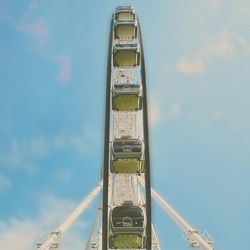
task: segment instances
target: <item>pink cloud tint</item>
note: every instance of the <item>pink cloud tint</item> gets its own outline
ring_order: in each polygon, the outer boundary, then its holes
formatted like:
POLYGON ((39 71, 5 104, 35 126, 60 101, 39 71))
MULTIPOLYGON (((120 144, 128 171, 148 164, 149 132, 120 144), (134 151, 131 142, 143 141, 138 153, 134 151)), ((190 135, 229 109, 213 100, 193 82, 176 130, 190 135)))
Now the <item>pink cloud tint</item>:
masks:
POLYGON ((71 72, 72 72, 69 58, 63 55, 62 55, 51 58, 53 59, 51 60, 54 61, 58 64, 60 68, 58 73, 56 77, 57 81, 61 84, 65 85, 70 81, 71 77, 71 72))
POLYGON ((38 2, 35 0, 33 0, 28 7, 26 11, 22 17, 24 19, 25 19, 31 16, 33 13, 38 7, 38 2))
POLYGON ((16 28, 18 31, 27 33, 36 39, 38 49, 39 48, 43 48, 47 44, 48 36, 48 28, 46 24, 42 18, 40 18, 35 21, 30 23, 25 22, 16 24, 16 28))

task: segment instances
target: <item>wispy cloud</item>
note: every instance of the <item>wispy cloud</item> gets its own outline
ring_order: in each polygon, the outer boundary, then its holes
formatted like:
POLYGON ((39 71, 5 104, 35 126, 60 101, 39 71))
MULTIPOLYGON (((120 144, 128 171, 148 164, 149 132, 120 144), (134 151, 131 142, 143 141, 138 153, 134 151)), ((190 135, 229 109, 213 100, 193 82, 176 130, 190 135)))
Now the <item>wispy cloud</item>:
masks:
POLYGON ((59 169, 61 170, 56 173, 55 174, 55 178, 59 180, 60 181, 65 182, 69 182, 71 180, 72 176, 72 172, 68 169, 64 168, 66 169, 59 169))
POLYGON ((52 139, 52 144, 56 147, 54 148, 61 149, 62 149, 66 147, 67 145, 67 141, 66 137, 64 133, 62 133, 55 135, 52 139))
POLYGON ((250 13, 250 4, 249 4, 245 6, 243 6, 239 8, 235 11, 235 14, 240 16, 245 15, 249 15, 250 13))
POLYGON ((26 141, 20 141, 16 139, 13 139, 8 146, 8 150, 5 144, 6 150, 6 151, 1 154, 0 157, 0 163, 4 166, 10 170, 24 170, 29 172, 33 172, 37 170, 37 166, 35 165, 31 155, 31 151, 30 146, 26 141))
MULTIPOLYGON (((77 204, 69 200, 60 198, 55 196, 50 195, 44 197, 40 199, 39 203, 38 203, 40 207, 38 216, 34 218, 25 219, 21 219, 13 218, 7 221, 0 221, 0 249, 17 250, 15 249, 24 250, 31 250, 35 248, 37 241, 41 238, 41 234, 45 233, 46 238, 49 233, 58 227, 69 214, 75 208, 77 204)), ((83 249, 84 244, 84 240, 82 239, 81 230, 85 228, 85 222, 81 221, 74 224, 72 228, 62 239, 62 249, 73 249, 78 250, 83 249)))
POLYGON ((249 51, 249 44, 246 39, 233 32, 227 28, 225 28, 217 39, 208 41, 196 52, 195 56, 191 59, 181 58, 178 63, 173 68, 178 72, 182 74, 190 75, 201 74, 205 72, 207 68, 209 63, 218 58, 230 58, 237 53, 242 51, 246 52, 249 51))
MULTIPOLYGON (((178 62, 174 66, 174 70, 182 74, 189 75, 197 75, 205 73, 210 64, 219 59, 231 59, 235 57, 242 54, 249 55, 250 51, 249 29, 250 13, 250 4, 239 5, 235 7, 231 13, 230 18, 228 22, 221 31, 221 32, 216 38, 215 36, 206 40, 194 54, 191 58, 187 58, 184 56, 180 58, 178 62)), ((219 4, 220 1, 216 0, 208 0, 210 4, 215 6, 219 4)))
POLYGON ((44 17, 39 17, 29 22, 29 20, 33 13, 37 10, 39 6, 39 2, 36 0, 32 0, 26 9, 24 13, 20 22, 11 21, 14 25, 17 31, 26 34, 33 42, 33 46, 38 53, 41 57, 49 62, 53 62, 57 64, 59 68, 59 70, 56 76, 56 81, 65 86, 70 81, 72 73, 72 69, 69 57, 63 54, 56 55, 56 56, 52 55, 48 55, 46 51, 49 46, 49 35, 50 31, 49 26, 44 17))
POLYGON ((78 132, 80 133, 69 135, 67 136, 68 145, 78 151, 78 153, 82 154, 86 154, 92 151, 93 148, 96 148, 99 143, 100 139, 99 141, 100 136, 97 134, 99 134, 93 126, 87 126, 89 125, 85 126, 84 126, 81 131, 78 132))
POLYGON ((190 112, 192 113, 188 114, 188 120, 192 122, 197 122, 200 118, 200 114, 196 112, 190 112))
POLYGON ((39 5, 38 6, 38 1, 36 0, 32 0, 28 6, 25 12, 22 17, 24 19, 26 19, 31 16, 38 7, 39 5))
POLYGON ((68 134, 61 132, 57 134, 52 136, 46 135, 41 135, 28 139, 22 139, 14 138, 9 142, 9 146, 5 144, 5 151, 0 156, 0 162, 9 169, 16 170, 22 170, 26 171, 31 172, 37 171, 38 168, 37 163, 39 160, 47 157, 55 152, 59 152, 65 150, 73 149, 80 154, 88 154, 91 150, 91 148, 96 147, 98 139, 96 137, 97 132, 92 128, 87 127, 89 126, 84 126, 81 131, 78 131, 78 133, 72 134, 68 134))
POLYGON ((37 49, 41 49, 45 47, 46 46, 48 41, 48 37, 49 29, 44 19, 43 18, 39 18, 32 22, 25 22, 18 23, 16 24, 16 28, 18 31, 26 33, 35 39, 35 46, 37 49))
POLYGON ((57 63, 59 67, 59 71, 56 77, 57 81, 61 84, 65 85, 66 84, 70 81, 71 77, 71 75, 72 71, 70 61, 68 57, 64 55, 59 55, 61 56, 51 57, 51 60, 57 63))
POLYGON ((218 9, 219 5, 219 0, 206 0, 211 7, 215 9, 218 9))
POLYGON ((215 110, 217 111, 213 111, 211 114, 211 118, 213 118, 217 120, 223 118, 224 117, 224 113, 220 110, 215 110))
POLYGON ((191 122, 196 122, 200 121, 209 120, 212 124, 215 121, 223 120, 226 116, 224 111, 222 110, 216 109, 214 110, 208 110, 201 112, 194 111, 190 113, 187 114, 187 119, 191 122))
POLYGON ((232 55, 234 51, 231 38, 231 32, 227 29, 225 29, 221 34, 217 40, 218 41, 212 42, 208 42, 204 47, 202 52, 201 52, 204 57, 204 58, 208 58, 211 56, 215 56, 213 57, 220 56, 227 57, 232 55))
POLYGON ((243 37, 237 33, 236 32, 232 32, 232 38, 234 39, 235 43, 235 45, 238 51, 242 51, 244 53, 250 54, 250 41, 243 37))
POLYGON ((185 58, 180 59, 180 60, 176 65, 175 67, 176 71, 177 71, 184 74, 189 75, 195 74, 199 74, 203 73, 205 69, 205 65, 201 57, 199 56, 197 56, 191 61, 185 58))
POLYGON ((18 249, 22 250, 35 248, 34 247, 34 239, 33 239, 38 233, 38 229, 33 225, 32 221, 26 220, 28 221, 19 221, 14 219, 8 224, 1 222, 0 233, 0 248, 2 249, 6 249, 13 250, 18 249))
POLYGON ((0 174, 0 192, 6 189, 8 189, 12 187, 12 183, 10 179, 5 176, 0 174))
POLYGON ((167 115, 170 117, 179 117, 181 113, 181 106, 180 102, 175 102, 171 104, 170 105, 167 110, 167 115))
POLYGON ((226 116, 225 111, 220 109, 208 109, 201 111, 192 110, 194 111, 188 111, 184 109, 184 105, 182 101, 177 99, 170 101, 167 100, 166 96, 168 96, 167 92, 164 88, 162 92, 154 92, 150 95, 149 116, 150 125, 153 126, 164 123, 175 122, 183 121, 184 120, 192 122, 197 122, 202 120, 206 120, 212 122, 221 120, 222 122, 226 116))
POLYGON ((156 125, 171 119, 175 119, 181 116, 181 103, 178 101, 166 104, 166 101, 163 94, 164 93, 154 92, 149 96, 149 121, 152 126, 156 125))

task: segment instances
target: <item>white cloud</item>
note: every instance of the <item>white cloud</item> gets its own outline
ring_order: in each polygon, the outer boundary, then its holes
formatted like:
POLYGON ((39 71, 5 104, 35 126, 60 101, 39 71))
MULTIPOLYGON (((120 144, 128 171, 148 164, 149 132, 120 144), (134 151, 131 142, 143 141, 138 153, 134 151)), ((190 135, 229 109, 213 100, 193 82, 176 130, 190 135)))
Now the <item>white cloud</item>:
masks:
POLYGON ((218 58, 230 58, 237 53, 243 52, 245 53, 249 51, 249 43, 243 38, 238 35, 227 28, 225 28, 217 39, 208 41, 197 51, 192 59, 181 58, 178 63, 174 66, 174 70, 182 74, 191 75, 195 75, 201 74, 205 72, 208 66, 208 64, 218 58))
POLYGON ((29 172, 33 172, 37 170, 37 166, 32 162, 31 152, 28 143, 24 141, 20 141, 18 140, 14 139, 9 143, 9 148, 6 152, 2 152, 0 156, 0 163, 6 167, 7 168, 13 170, 20 170, 18 169, 24 170, 29 172))
POLYGON ((69 182, 71 180, 72 176, 72 172, 68 169, 64 168, 66 169, 60 169, 60 171, 58 171, 55 175, 55 177, 59 180, 63 182, 69 182))
POLYGON ((221 34, 218 39, 214 42, 209 42, 206 44, 205 45, 200 53, 202 56, 203 54, 204 59, 211 57, 221 56, 224 57, 228 57, 232 55, 234 51, 231 38, 231 32, 227 29, 225 29, 221 34))
MULTIPOLYGON (((36 248, 36 242, 40 239, 42 231, 46 233, 44 238, 46 239, 48 234, 58 227, 75 207, 78 205, 69 200, 63 199, 53 196, 46 196, 41 198, 39 204, 40 207, 39 214, 36 218, 28 219, 21 219, 13 218, 7 221, 0 221, 0 249, 7 250, 32 250, 36 248)), ((71 230, 66 233, 61 242, 62 248, 66 250, 71 249, 78 250, 83 249, 84 245, 84 241, 81 232, 86 226, 85 222, 81 220, 73 224, 73 225, 71 230)))
POLYGON ((84 126, 80 132, 79 130, 79 133, 71 135, 68 136, 68 138, 69 146, 75 149, 81 154, 85 154, 91 152, 95 148, 99 145, 101 136, 99 133, 101 131, 97 131, 93 126, 86 125, 88 126, 84 126))
POLYGON ((69 139, 69 141, 70 145, 78 150, 78 152, 83 153, 87 150, 87 146, 88 147, 83 139, 79 136, 71 136, 69 139))
POLYGON ((250 13, 250 5, 245 5, 247 6, 243 6, 236 10, 235 13, 235 14, 240 16, 245 15, 249 15, 250 13))
POLYGON ((67 144, 66 139, 66 138, 65 134, 59 134, 55 136, 54 136, 52 140, 52 142, 55 146, 56 148, 61 149, 65 148, 67 144))
POLYGON ((194 74, 198 74, 203 73, 206 67, 203 61, 200 57, 197 57, 193 60, 195 61, 188 61, 188 60, 184 58, 180 59, 180 60, 176 65, 176 71, 180 72, 181 73, 189 75, 194 74))
POLYGON ((164 98, 162 94, 162 93, 157 92, 153 92, 149 97, 149 121, 152 126, 163 122, 170 119, 175 119, 181 116, 181 103, 178 101, 166 104, 165 96, 164 98))
POLYGON ((24 19, 26 19, 31 16, 38 7, 38 1, 34 0, 32 0, 26 10, 22 17, 24 19))
POLYGON ((218 9, 219 4, 219 0, 206 0, 212 8, 217 9, 218 9))
POLYGON ((209 121, 214 122, 216 120, 222 120, 225 116, 225 115, 224 111, 220 110, 205 110, 207 111, 199 112, 195 112, 195 111, 190 113, 186 116, 189 121, 192 122, 197 122, 207 120, 211 120, 209 121))
POLYGON ((24 170, 28 172, 34 172, 38 170, 37 164, 39 160, 49 156, 49 154, 53 154, 55 152, 72 149, 76 151, 81 154, 87 154, 91 152, 91 148, 96 147, 99 138, 94 128, 90 128, 85 126, 78 133, 72 134, 67 134, 63 132, 57 134, 52 136, 44 135, 39 135, 35 137, 28 139, 23 139, 13 138, 9 143, 9 145, 4 145, 5 151, 0 154, 0 162, 9 169, 16 170, 24 170))
POLYGON ((32 221, 26 220, 28 221, 19 221, 13 218, 9 224, 2 222, 2 226, 0 232, 0 249, 16 250, 17 249, 23 250, 34 249, 34 237, 39 233, 38 231, 38 227, 35 227, 32 221))
POLYGON ((37 0, 32 0, 28 6, 22 17, 22 21, 18 23, 12 21, 14 24, 17 31, 27 34, 34 42, 34 46, 36 51, 38 51, 40 56, 50 62, 53 62, 57 64, 59 68, 59 70, 55 78, 60 84, 65 85, 70 81, 72 73, 72 69, 71 65, 70 60, 66 55, 61 54, 54 56, 49 56, 44 52, 47 48, 49 44, 48 45, 49 31, 49 27, 43 17, 40 17, 33 21, 26 21, 32 15, 39 5, 37 0))
POLYGON ((175 102, 171 104, 168 108, 168 113, 167 111, 168 116, 175 117, 176 117, 180 116, 181 112, 181 104, 179 102, 175 102))
POLYGON ((48 223, 42 223, 43 226, 46 231, 52 226, 53 229, 63 222, 63 221, 69 214, 77 205, 73 201, 57 197, 50 194, 39 198, 39 203, 40 205, 39 210, 40 216, 39 214, 40 219, 42 218, 46 218, 48 223))
POLYGON ((215 119, 219 119, 223 117, 224 115, 225 114, 221 111, 219 110, 215 110, 217 111, 212 112, 211 117, 215 119))
POLYGON ((8 189, 12 187, 12 183, 10 179, 5 176, 4 176, 0 174, 0 192, 6 189, 8 189))
POLYGON ((32 153, 33 154, 39 156, 43 156, 47 154, 48 152, 48 146, 46 140, 47 139, 43 136, 38 136, 40 137, 35 138, 32 140, 30 140, 29 144, 30 150, 32 153))
POLYGON ((32 22, 23 22, 16 24, 16 29, 21 32, 27 33, 28 34, 35 39, 35 46, 37 49, 41 49, 45 47, 47 45, 48 39, 48 35, 49 31, 48 27, 43 18, 38 18, 38 19, 32 22))
POLYGON ((58 56, 53 57, 49 60, 56 62, 57 63, 59 67, 59 71, 56 77, 56 79, 59 83, 64 85, 68 83, 70 81, 72 72, 70 61, 68 57, 64 55, 60 55, 58 56))
POLYGON ((192 122, 196 122, 200 119, 200 115, 196 112, 193 112, 188 115, 188 119, 192 122))
POLYGON ((250 54, 250 41, 248 41, 248 40, 237 33, 235 32, 232 33, 232 39, 233 37, 235 44, 235 48, 236 46, 237 50, 247 54, 250 54))

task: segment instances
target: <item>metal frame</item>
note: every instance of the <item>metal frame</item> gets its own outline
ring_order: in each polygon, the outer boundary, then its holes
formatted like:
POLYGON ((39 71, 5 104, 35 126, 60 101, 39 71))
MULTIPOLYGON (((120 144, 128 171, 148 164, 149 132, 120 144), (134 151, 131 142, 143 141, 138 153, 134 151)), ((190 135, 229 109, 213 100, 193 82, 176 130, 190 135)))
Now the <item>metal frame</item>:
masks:
POLYGON ((141 206, 145 212, 146 229, 143 233, 147 242, 142 249, 149 250, 160 250, 160 243, 153 225, 151 215, 151 195, 157 202, 184 233, 191 246, 204 250, 210 250, 214 249, 214 244, 210 236, 206 232, 203 236, 195 229, 180 215, 155 191, 151 189, 150 170, 150 157, 147 96, 146 75, 143 46, 140 25, 136 14, 132 7, 124 6, 126 7, 118 7, 111 22, 109 40, 109 44, 107 68, 106 91, 105 123, 103 161, 103 170, 102 168, 103 180, 97 186, 69 216, 58 228, 51 233, 45 242, 39 242, 36 247, 40 250, 48 250, 58 248, 61 237, 75 221, 102 189, 102 206, 98 210, 90 236, 86 246, 86 250, 96 249, 103 250, 109 250, 110 221, 109 219, 110 209, 120 205, 127 201, 131 201, 135 205, 141 206), (117 23, 114 19, 117 12, 125 12, 129 10, 135 14, 135 20, 128 23, 136 25, 138 34, 137 39, 132 40, 140 50, 141 56, 140 65, 135 67, 125 68, 113 67, 113 50, 115 45, 128 44, 132 41, 118 41, 114 37, 114 27, 117 23), (144 173, 122 174, 118 174, 110 172, 110 164, 112 152, 112 148, 111 141, 122 138, 124 136, 129 136, 133 138, 138 138, 142 141, 143 149, 144 173), (118 76, 120 71, 124 72, 131 81, 131 84, 135 82, 140 83, 142 100, 142 110, 134 111, 118 111, 112 110, 112 86, 121 80, 118 76), (102 226, 100 230, 97 229, 102 221, 102 226))

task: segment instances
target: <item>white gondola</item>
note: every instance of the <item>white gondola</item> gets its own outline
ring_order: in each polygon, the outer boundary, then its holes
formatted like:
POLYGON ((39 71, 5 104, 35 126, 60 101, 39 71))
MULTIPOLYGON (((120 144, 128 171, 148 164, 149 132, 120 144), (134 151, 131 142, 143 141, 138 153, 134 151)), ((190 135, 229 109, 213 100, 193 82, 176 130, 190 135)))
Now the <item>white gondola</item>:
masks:
POLYGON ((135 67, 140 65, 140 47, 137 42, 137 41, 132 40, 134 41, 120 41, 115 43, 113 49, 113 66, 115 67, 124 68, 128 68, 135 67))
POLYGON ((123 7, 118 7, 114 15, 113 36, 113 61, 114 71, 119 71, 115 78, 117 80, 113 83, 112 92, 112 109, 118 111, 137 111, 142 109, 142 89, 140 81, 136 80, 130 76, 131 72, 129 71, 134 71, 135 67, 140 65, 140 47, 138 41, 137 17, 133 8, 129 6, 123 7))
POLYGON ((133 7, 129 6, 119 6, 121 7, 117 7, 115 12, 114 15, 114 20, 118 22, 134 22, 136 18, 135 11, 133 7))
POLYGON ((110 210, 110 231, 109 244, 111 249, 138 249, 145 248, 145 236, 146 220, 144 208, 140 206, 134 205, 133 202, 125 202, 121 206, 117 206, 110 210))
POLYGON ((112 143, 112 150, 111 163, 110 165, 111 169, 110 169, 112 173, 116 173, 139 174, 143 172, 144 172, 144 168, 143 153, 144 149, 142 141, 138 139, 124 138, 120 139, 115 139, 112 143))
POLYGON ((136 39, 137 37, 137 27, 136 23, 124 22, 123 23, 119 22, 114 22, 114 39, 125 40, 129 40, 136 39))
POLYGON ((123 83, 121 84, 115 84, 113 85, 112 94, 112 109, 118 111, 137 111, 142 109, 142 88, 140 84, 135 84, 123 83))
POLYGON ((121 70, 116 70, 115 80, 113 81, 112 94, 112 109, 118 111, 137 111, 142 109, 142 88, 141 83, 139 80, 134 77, 134 73, 133 70, 127 69, 119 69, 121 70))
POLYGON ((115 14, 114 15, 114 39, 125 40, 137 39, 138 25, 137 18, 135 14, 134 9, 130 7, 126 7, 124 8, 119 8, 117 9, 115 14))

